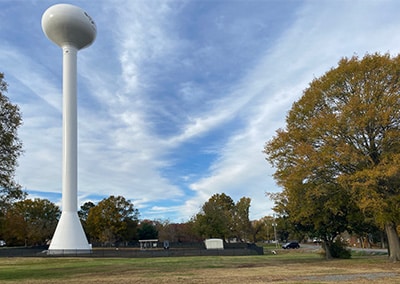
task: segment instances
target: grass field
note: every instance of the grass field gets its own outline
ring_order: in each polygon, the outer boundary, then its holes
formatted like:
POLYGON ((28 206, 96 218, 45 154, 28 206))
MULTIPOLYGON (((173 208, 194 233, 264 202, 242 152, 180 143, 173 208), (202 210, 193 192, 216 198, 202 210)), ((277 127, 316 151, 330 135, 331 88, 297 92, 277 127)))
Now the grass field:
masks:
POLYGON ((275 255, 247 256, 213 256, 185 257, 145 258, 76 258, 54 257, 32 258, 0 258, 0 283, 158 283, 254 283, 400 283, 400 264, 389 263, 386 256, 356 256, 351 259, 326 261, 319 254, 296 250, 275 255))

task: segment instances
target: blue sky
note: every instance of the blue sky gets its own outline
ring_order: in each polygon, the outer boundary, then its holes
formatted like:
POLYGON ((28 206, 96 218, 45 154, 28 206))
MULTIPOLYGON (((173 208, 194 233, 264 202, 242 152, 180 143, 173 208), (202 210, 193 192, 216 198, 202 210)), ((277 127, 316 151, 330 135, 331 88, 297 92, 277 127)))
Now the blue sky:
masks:
MULTIPOLYGON (((265 195, 265 191, 280 192, 272 177, 273 171, 262 152, 265 142, 271 139, 277 129, 285 126, 285 116, 310 82, 336 65, 340 58, 376 52, 398 54, 400 46, 400 2, 395 0, 310 1, 228 0, 167 1, 155 0, 122 1, 100 0, 96 1, 64 1, 82 7, 96 22, 98 34, 94 44, 78 53, 78 184, 79 205, 86 201, 97 202, 110 195, 121 195, 131 200, 144 218, 184 222, 190 219, 214 193, 226 193, 236 201, 245 196, 251 198, 250 218, 255 220, 271 213, 273 204, 265 195)), ((19 132, 25 151, 19 162, 16 178, 29 193, 29 198, 40 197, 61 204, 62 98, 62 50, 47 39, 41 30, 41 17, 44 11, 57 1, 2 0, 0 14, 0 69, 9 85, 8 98, 20 106, 24 122, 19 132)))

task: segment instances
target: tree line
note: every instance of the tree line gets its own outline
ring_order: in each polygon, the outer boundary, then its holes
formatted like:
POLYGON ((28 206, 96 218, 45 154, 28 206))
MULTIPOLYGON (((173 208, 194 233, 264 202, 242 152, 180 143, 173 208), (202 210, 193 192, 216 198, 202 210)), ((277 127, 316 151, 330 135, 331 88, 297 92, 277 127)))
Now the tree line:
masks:
MULTIPOLYGON (((97 203, 87 202, 82 205, 78 213, 89 242, 95 246, 129 246, 142 239, 154 239, 167 240, 171 242, 199 242, 211 237, 222 238, 226 241, 234 239, 243 242, 248 241, 252 226, 248 216, 248 211, 250 204, 250 199, 244 197, 235 204, 231 198, 225 194, 215 194, 204 204, 201 211, 186 223, 172 223, 167 220, 139 220, 139 212, 130 201, 121 196, 110 196, 97 203)), ((61 210, 57 205, 46 199, 35 198, 16 201, 9 205, 7 209, 0 219, 1 228, 0 237, 6 241, 8 245, 17 246, 31 246, 48 244, 52 237, 61 214, 61 210)))
MULTIPOLYGON (((157 239, 161 242, 167 240, 171 243, 189 243, 202 242, 208 238, 220 238, 227 242, 248 242, 252 243, 263 242, 274 242, 281 243, 290 240, 306 240, 312 237, 316 237, 313 230, 306 229, 294 225, 288 217, 282 216, 276 218, 272 216, 266 216, 260 219, 251 221, 249 218, 250 198, 243 197, 235 203, 231 197, 224 193, 212 195, 203 205, 198 213, 184 223, 173 223, 168 220, 140 220, 140 213, 130 201, 121 196, 110 196, 97 203, 87 202, 80 207, 78 214, 85 231, 88 241, 94 246, 132 246, 137 245, 138 240, 157 239)), ((35 198, 16 201, 9 205, 7 211, 0 219, 0 239, 4 239, 9 246, 27 246, 48 245, 52 237, 61 214, 61 210, 57 205, 46 199, 35 198)), ((365 230, 361 230, 357 236, 364 236, 368 233, 373 235, 374 241, 380 241, 382 231, 377 227, 369 227, 365 230)))

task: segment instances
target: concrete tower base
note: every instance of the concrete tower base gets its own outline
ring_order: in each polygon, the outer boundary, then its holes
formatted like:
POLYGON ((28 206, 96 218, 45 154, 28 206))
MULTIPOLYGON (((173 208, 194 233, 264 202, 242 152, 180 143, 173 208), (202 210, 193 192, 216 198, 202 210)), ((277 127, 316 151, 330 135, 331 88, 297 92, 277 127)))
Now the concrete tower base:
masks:
POLYGON ((83 229, 79 218, 77 212, 63 211, 60 219, 57 226, 49 247, 48 254, 56 255, 73 254, 85 254, 93 252, 91 246, 88 242, 83 229))

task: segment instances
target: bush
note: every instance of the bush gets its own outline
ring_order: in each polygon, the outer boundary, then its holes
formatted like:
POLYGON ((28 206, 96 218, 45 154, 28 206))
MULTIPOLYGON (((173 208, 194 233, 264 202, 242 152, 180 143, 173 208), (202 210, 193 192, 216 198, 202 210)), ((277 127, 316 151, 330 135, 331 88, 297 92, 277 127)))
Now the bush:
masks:
POLYGON ((340 240, 337 240, 333 242, 329 248, 331 255, 334 258, 347 259, 351 258, 351 250, 348 249, 346 243, 340 240))

